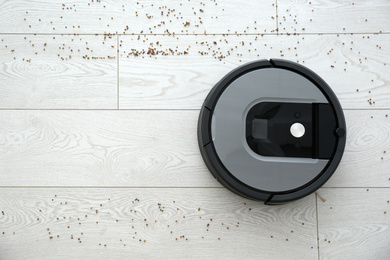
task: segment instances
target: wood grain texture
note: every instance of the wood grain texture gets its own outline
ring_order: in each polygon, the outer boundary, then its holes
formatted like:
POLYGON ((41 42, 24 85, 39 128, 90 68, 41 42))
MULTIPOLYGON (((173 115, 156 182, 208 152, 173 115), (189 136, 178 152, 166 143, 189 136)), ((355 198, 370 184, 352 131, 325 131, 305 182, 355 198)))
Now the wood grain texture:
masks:
POLYGON ((271 35, 257 36, 250 35, 232 36, 178 36, 174 37, 148 36, 120 36, 119 98, 120 108, 141 108, 145 109, 172 108, 179 109, 200 107, 209 91, 221 78, 234 68, 247 62, 267 58, 281 58, 299 62, 316 72, 328 83, 337 95, 343 107, 349 109, 367 109, 390 108, 390 99, 388 89, 390 82, 390 73, 389 66, 390 52, 386 47, 390 39, 390 35, 335 35, 275 36, 271 35))
POLYGON ((58 35, 54 36, 14 35, 0 35, 0 108, 27 108, 31 109, 44 108, 104 108, 109 109, 117 107, 117 37, 99 36, 64 36, 58 35))
POLYGON ((347 142, 343 158, 339 166, 334 174, 331 178, 325 185, 327 187, 390 187, 390 110, 372 111, 363 111, 344 111, 346 117, 347 127, 347 142))
POLYGON ((390 2, 386 0, 310 0, 247 1, 243 4, 233 0, 181 1, 169 0, 162 2, 153 0, 124 2, 116 0, 98 1, 0 0, 0 259, 305 259, 388 259, 390 235, 390 166, 388 157, 390 144, 390 77, 389 24, 390 2), (339 167, 332 177, 318 193, 284 205, 271 207, 239 197, 221 186, 205 167, 197 146, 196 131, 199 109, 210 89, 229 71, 246 62, 265 58, 282 58, 299 62, 319 74, 334 90, 343 106, 348 128, 346 149, 339 167))
MULTIPOLYGON (((148 187, 221 187, 205 167, 198 148, 196 133, 197 121, 199 111, 177 111, 173 110, 157 111, 144 111, 140 110, 128 111, 0 111, 0 152, 1 186, 85 186, 148 187)), ((348 130, 346 150, 338 170, 325 186, 332 187, 390 187, 389 152, 383 153, 390 145, 389 136, 390 118, 385 116, 389 111, 345 111, 348 130)))
POLYGON ((320 259, 388 259, 389 255, 390 227, 390 189, 327 189, 323 188, 318 192, 319 196, 317 200, 319 220, 318 224, 319 226, 320 259))
POLYGON ((278 27, 280 33, 345 33, 359 33, 390 32, 389 16, 390 10, 390 2, 387 0, 333 0, 329 1, 325 0, 278 0, 278 27))
POLYGON ((0 111, 1 147, 0 166, 2 177, 0 181, 1 185, 54 186, 143 186, 149 187, 158 186, 215 186, 220 187, 203 164, 197 144, 196 131, 198 111, 99 111, 0 111))
POLYGON ((233 0, 217 1, 213 0, 201 1, 180 1, 170 0, 162 2, 154 0, 140 1, 120 1, 116 0, 98 1, 85 0, 77 1, 68 0, 58 1, 43 0, 39 1, 17 0, 10 1, 0 0, 0 33, 77 33, 81 34, 102 33, 167 33, 234 33, 276 33, 276 10, 275 1, 249 1, 237 8, 237 2, 233 0))
POLYGON ((0 216, 0 259, 23 259, 27 256, 31 259, 101 259, 105 258, 114 259, 132 258, 141 259, 236 259, 240 258, 251 259, 285 259, 289 258, 312 259, 317 258, 316 241, 315 200, 313 195, 287 205, 271 207, 239 197, 224 189, 98 189, 94 188, 88 189, 21 189, 1 189, 0 194, 0 209, 5 213, 0 216))

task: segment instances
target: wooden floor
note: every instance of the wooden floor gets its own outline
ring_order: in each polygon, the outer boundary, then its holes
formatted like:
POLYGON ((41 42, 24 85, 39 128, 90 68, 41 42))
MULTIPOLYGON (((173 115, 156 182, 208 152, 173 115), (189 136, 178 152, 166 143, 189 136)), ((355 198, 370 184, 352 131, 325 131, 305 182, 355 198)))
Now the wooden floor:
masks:
POLYGON ((88 0, 75 1, 27 0, 0 0, 0 259, 297 259, 389 259, 390 243, 390 0, 312 0, 238 1, 230 0, 146 1, 88 0), (342 162, 333 177, 317 192, 297 201, 278 206, 268 206, 236 196, 220 185, 207 170, 198 151, 196 133, 197 119, 202 102, 213 85, 232 69, 246 62, 265 58, 284 58, 307 66, 326 80, 337 95, 344 109, 348 131, 346 149, 342 162))

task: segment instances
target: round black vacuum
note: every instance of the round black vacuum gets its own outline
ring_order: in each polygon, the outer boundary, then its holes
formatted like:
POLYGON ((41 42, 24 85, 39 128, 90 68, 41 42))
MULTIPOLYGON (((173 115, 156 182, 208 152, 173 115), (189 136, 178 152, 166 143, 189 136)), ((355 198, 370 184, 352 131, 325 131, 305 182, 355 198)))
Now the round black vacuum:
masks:
POLYGON ((217 180, 230 190, 246 198, 265 201, 266 204, 275 204, 301 198, 317 190, 329 179, 336 169, 342 157, 346 140, 346 125, 342 109, 336 96, 327 83, 311 70, 299 64, 284 60, 273 59, 255 61, 239 67, 229 73, 215 85, 208 95, 201 109, 198 125, 198 140, 201 153, 206 165, 217 180))

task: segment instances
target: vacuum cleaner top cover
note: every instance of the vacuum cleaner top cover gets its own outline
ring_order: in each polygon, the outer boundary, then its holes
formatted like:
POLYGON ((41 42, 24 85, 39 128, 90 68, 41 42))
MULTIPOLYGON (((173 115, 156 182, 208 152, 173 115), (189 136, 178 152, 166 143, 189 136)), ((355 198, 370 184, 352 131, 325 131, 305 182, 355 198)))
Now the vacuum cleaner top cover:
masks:
POLYGON ((339 164, 345 147, 346 129, 343 112, 336 96, 327 84, 314 72, 296 63, 278 59, 262 60, 246 64, 230 72, 211 90, 202 107, 198 125, 198 140, 202 156, 211 173, 226 187, 242 196, 274 203, 297 199, 307 195, 319 188, 329 179, 339 164))

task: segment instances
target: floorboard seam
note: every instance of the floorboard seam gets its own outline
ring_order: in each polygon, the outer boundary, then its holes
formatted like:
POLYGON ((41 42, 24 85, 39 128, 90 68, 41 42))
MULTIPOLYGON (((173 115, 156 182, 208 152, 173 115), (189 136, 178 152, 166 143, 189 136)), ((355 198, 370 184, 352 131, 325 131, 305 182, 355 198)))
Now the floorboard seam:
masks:
MULTIPOLYGON (((216 35, 227 36, 234 36, 241 35, 239 36, 252 35, 259 35, 282 36, 288 36, 311 35, 386 35, 390 34, 390 32, 344 32, 346 31, 340 32, 305 32, 297 33, 293 31, 284 31, 286 32, 264 33, 219 33, 209 33, 205 34, 203 33, 193 33, 189 34, 183 33, 175 33, 175 36, 212 36, 216 35)), ((26 35, 49 36, 86 36, 90 35, 93 36, 105 36, 110 34, 115 36, 115 33, 3 33, 0 32, 0 35, 18 35, 22 36, 26 35)), ((170 36, 165 33, 156 34, 152 33, 131 33, 127 34, 119 33, 116 35, 123 36, 136 36, 140 35, 151 36, 170 36)))
MULTIPOLYGON (((34 111, 38 110, 45 111, 55 110, 62 111, 95 111, 93 110, 100 111, 108 111, 117 110, 119 109, 118 108, 112 109, 114 108, 90 108, 92 109, 84 108, 0 108, 0 111, 25 111, 29 110, 34 111)), ((118 110, 128 110, 132 111, 133 109, 134 111, 141 110, 149 110, 153 111, 160 110, 173 110, 182 111, 180 110, 187 111, 197 111, 201 109, 199 108, 121 108, 118 110)), ((363 108, 349 109, 344 108, 343 110, 346 111, 385 111, 390 110, 390 108, 383 108, 367 109, 363 108)))
POLYGON ((316 228, 317 234, 317 246, 318 256, 318 260, 320 260, 320 252, 319 235, 319 228, 318 213, 317 196, 317 192, 315 192, 315 199, 316 215, 316 224, 317 230, 316 228))
POLYGON ((225 187, 206 187, 200 186, 188 187, 182 186, 184 187, 178 186, 149 186, 151 187, 143 186, 0 186, 0 190, 1 188, 14 189, 12 188, 18 189, 22 188, 43 189, 49 188, 56 189, 81 189, 79 188, 88 189, 95 189, 93 188, 100 189, 221 189, 225 187))
POLYGON ((119 34, 117 34, 117 108, 119 111, 119 64, 120 66, 119 61, 119 34))

